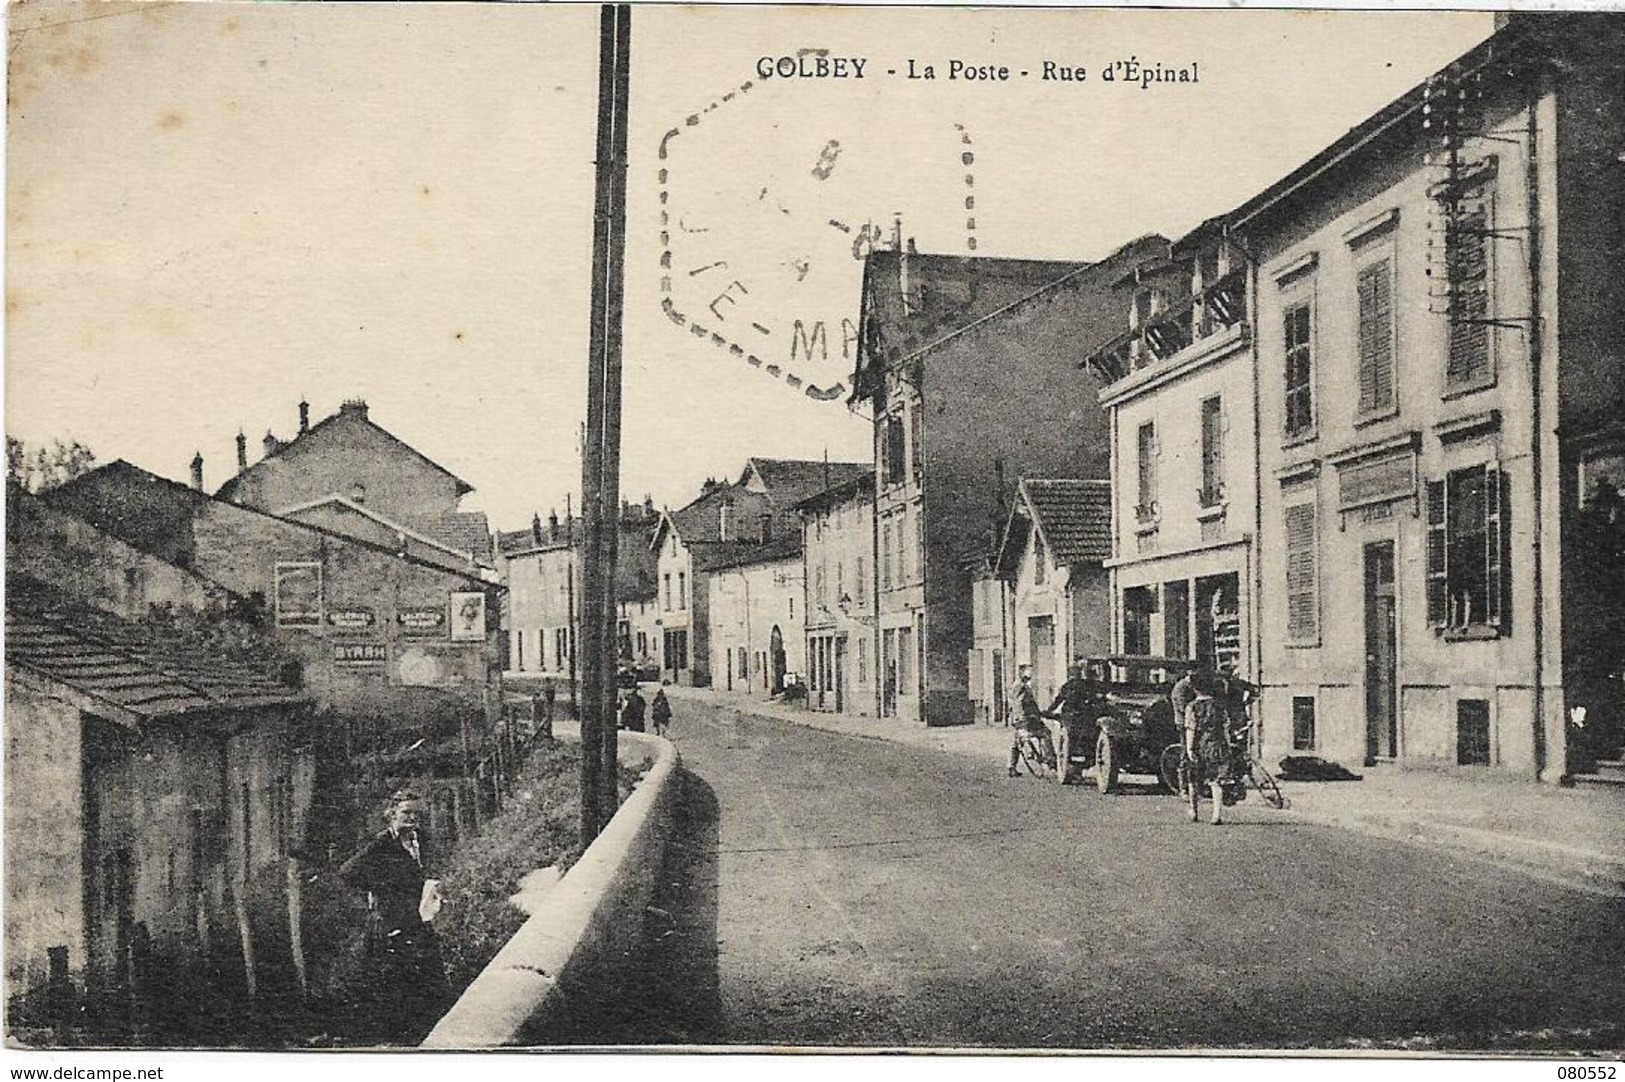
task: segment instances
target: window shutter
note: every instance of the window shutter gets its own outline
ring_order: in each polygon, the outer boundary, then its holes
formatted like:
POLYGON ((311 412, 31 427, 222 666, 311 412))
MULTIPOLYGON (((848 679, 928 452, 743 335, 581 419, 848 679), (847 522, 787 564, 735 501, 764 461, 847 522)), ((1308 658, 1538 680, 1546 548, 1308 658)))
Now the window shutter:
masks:
POLYGON ((1392 324, 1390 264, 1385 258, 1362 271, 1358 280, 1359 322, 1359 352, 1360 412, 1370 412, 1392 407, 1394 390, 1392 346, 1392 324))
POLYGON ((1291 641, 1308 642, 1318 639, 1318 584, 1316 532, 1316 503, 1289 505, 1285 510, 1287 560, 1286 585, 1288 608, 1288 636, 1291 641))
POLYGON ((1503 476, 1497 463, 1492 462, 1485 465, 1485 501, 1486 621, 1490 626, 1501 627, 1508 608, 1504 594, 1508 577, 1504 573, 1504 556, 1506 547, 1506 508, 1503 502, 1504 496, 1503 476))
POLYGON ((1445 481, 1429 481, 1427 486, 1427 617, 1429 624, 1435 627, 1445 626, 1449 623, 1448 570, 1446 529, 1447 513, 1447 487, 1445 481))

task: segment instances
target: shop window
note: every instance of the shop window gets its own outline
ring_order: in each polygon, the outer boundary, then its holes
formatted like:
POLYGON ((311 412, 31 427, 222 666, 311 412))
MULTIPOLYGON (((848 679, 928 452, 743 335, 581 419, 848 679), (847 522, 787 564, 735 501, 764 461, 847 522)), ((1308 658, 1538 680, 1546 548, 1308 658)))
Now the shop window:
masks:
POLYGON ((1428 558, 1427 614, 1430 625, 1445 631, 1508 633, 1509 579, 1504 566, 1508 525, 1507 486, 1496 462, 1450 472, 1443 480, 1427 483, 1428 558))
POLYGON ((1293 696, 1292 703, 1293 749, 1300 751, 1313 750, 1316 746, 1316 699, 1312 696, 1293 696))
POLYGON ((1464 699, 1457 702, 1457 764, 1462 765, 1491 765, 1490 713, 1488 700, 1464 699))
POLYGON ((1150 587, 1131 587, 1123 591, 1123 611, 1124 615, 1123 642, 1124 653, 1132 655, 1151 655, 1151 619, 1158 609, 1156 591, 1150 587))

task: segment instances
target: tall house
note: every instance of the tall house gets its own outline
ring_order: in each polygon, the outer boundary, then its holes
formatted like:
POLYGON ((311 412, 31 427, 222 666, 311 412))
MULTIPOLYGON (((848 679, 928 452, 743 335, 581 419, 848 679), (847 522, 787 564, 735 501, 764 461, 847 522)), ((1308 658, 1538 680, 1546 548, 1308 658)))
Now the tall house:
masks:
MULTIPOLYGON (((365 400, 344 401, 338 412, 313 425, 309 422, 309 403, 299 403, 299 430, 286 441, 267 431, 263 439, 263 458, 249 464, 246 437, 238 435, 238 472, 216 491, 219 499, 378 543, 409 545, 420 557, 451 566, 492 565, 491 541, 485 513, 458 511, 457 504, 473 487, 371 420, 365 400)), ((201 464, 195 464, 194 481, 201 487, 201 464)))
POLYGON ((1625 362, 1619 330, 1625 278, 1617 253, 1625 249, 1625 28, 1617 16, 1513 15, 1486 41, 1376 114, 1231 215, 1230 230, 1253 255, 1258 338, 1261 623, 1264 745, 1267 756, 1309 752, 1349 763, 1474 765, 1547 780, 1587 769, 1591 757, 1620 757, 1619 659, 1623 643, 1618 566, 1598 553, 1622 550, 1613 493, 1625 474, 1625 362))
MULTIPOLYGON (((735 483, 707 481, 699 497, 679 510, 662 514, 649 545, 656 558, 657 605, 662 636, 661 665, 666 678, 681 684, 709 686, 728 675, 712 671, 710 576, 719 570, 792 557, 800 568, 802 523, 796 508, 802 501, 867 470, 866 464, 752 457, 735 483)), ((788 665, 801 663, 802 649, 798 640, 792 649, 781 641, 780 686, 788 665)), ((761 652, 770 659, 778 656, 770 646, 761 652)))
POLYGON ((1104 340, 1119 328, 1121 315, 1112 283, 1167 243, 1162 237, 1146 237, 1093 264, 919 254, 910 246, 873 253, 865 266, 859 351, 852 401, 868 405, 874 422, 877 609, 881 714, 918 724, 944 725, 970 722, 974 570, 986 557, 1009 513, 1015 483, 1021 476, 1106 478, 1110 460, 1106 416, 1095 400, 1097 386, 1079 387, 1074 370, 1089 345, 1104 340))
POLYGON ((867 470, 801 503, 805 593, 806 679, 810 709, 857 716, 874 716, 878 708, 878 686, 873 678, 877 645, 872 605, 875 551, 873 510, 874 498, 873 471, 867 470))
POLYGON ((1105 384, 1098 399, 1110 414, 1115 537, 1110 567, 1113 644, 1117 652, 1199 659, 1211 665, 1235 665, 1243 674, 1254 674, 1253 524, 1255 516, 1252 327, 1248 318, 1246 259, 1215 219, 1170 246, 1164 255, 1135 268, 1119 282, 1126 329, 1089 355, 1086 364, 1105 384))

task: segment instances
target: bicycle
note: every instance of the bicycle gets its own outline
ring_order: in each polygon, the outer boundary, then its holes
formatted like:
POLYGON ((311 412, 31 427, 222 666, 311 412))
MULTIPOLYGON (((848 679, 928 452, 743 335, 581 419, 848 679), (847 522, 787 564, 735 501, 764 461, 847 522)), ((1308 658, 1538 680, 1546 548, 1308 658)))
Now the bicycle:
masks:
POLYGON ((1054 746, 1046 728, 1042 736, 1036 731, 1023 727, 1018 730, 1016 741, 1019 765, 1030 775, 1039 778, 1054 777, 1059 778, 1058 762, 1054 746))
MULTIPOLYGON (((1247 786, 1253 788, 1271 808, 1282 810, 1289 805, 1276 779, 1252 754, 1251 739, 1251 721, 1231 730, 1231 741, 1235 751, 1227 778, 1220 780, 1225 804, 1233 804, 1244 798, 1247 786)), ((1169 791, 1181 797, 1190 798, 1190 764, 1184 743, 1174 743, 1166 747, 1159 758, 1159 778, 1169 791)))

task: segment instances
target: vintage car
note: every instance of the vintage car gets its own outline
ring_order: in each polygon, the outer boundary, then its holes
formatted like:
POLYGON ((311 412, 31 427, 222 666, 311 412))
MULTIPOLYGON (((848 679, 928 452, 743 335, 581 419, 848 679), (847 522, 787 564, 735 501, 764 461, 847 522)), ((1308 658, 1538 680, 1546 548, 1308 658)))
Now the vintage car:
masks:
POLYGON ((1168 695, 1174 684, 1199 664, 1189 659, 1149 656, 1115 655, 1086 659, 1086 664, 1107 681, 1109 713, 1100 719, 1095 749, 1095 772, 1097 788, 1108 795, 1116 790, 1120 773, 1157 776, 1166 788, 1168 783, 1160 764, 1164 751, 1182 740, 1182 732, 1168 695))

